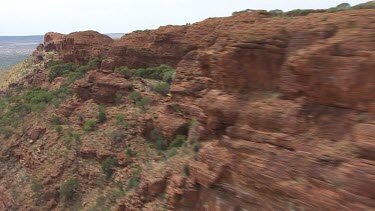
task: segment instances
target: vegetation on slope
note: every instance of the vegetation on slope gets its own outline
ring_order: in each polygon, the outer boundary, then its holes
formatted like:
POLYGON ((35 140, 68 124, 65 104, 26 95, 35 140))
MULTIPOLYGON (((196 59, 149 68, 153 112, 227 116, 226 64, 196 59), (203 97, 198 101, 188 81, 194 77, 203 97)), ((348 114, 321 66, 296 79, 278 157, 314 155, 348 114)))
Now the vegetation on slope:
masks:
MULTIPOLYGON (((120 100, 114 105, 101 105, 91 102, 85 102, 91 107, 69 118, 58 115, 55 111, 65 101, 74 97, 70 84, 79 79, 83 78, 88 70, 99 69, 101 58, 91 60, 88 64, 81 66, 71 63, 65 63, 61 61, 49 62, 47 80, 51 82, 60 76, 67 79, 59 88, 52 90, 37 88, 19 87, 0 100, 0 139, 12 142, 16 136, 23 136, 32 126, 31 122, 39 122, 38 126, 47 127, 44 137, 27 147, 38 148, 40 144, 55 144, 55 149, 46 149, 39 152, 49 157, 47 161, 36 169, 42 168, 61 170, 57 163, 61 162, 65 163, 62 174, 52 185, 59 185, 59 202, 57 206, 63 209, 83 209, 83 201, 87 210, 108 210, 116 206, 116 200, 123 200, 136 194, 136 190, 144 182, 145 176, 149 177, 165 174, 163 169, 172 168, 182 174, 187 174, 188 170, 187 162, 195 156, 195 142, 187 142, 185 134, 180 134, 172 140, 168 140, 160 129, 154 128, 152 137, 145 139, 140 132, 143 129, 138 121, 144 121, 145 116, 156 112, 158 99, 163 98, 169 93, 169 88, 175 75, 175 70, 167 65, 130 70, 124 66, 116 70, 134 82, 134 90, 126 96, 120 96, 129 100, 120 100), (112 155, 102 160, 94 157, 79 156, 84 147, 98 149, 101 153, 107 150, 112 155), (89 179, 76 173, 86 170, 79 163, 99 171, 94 180, 89 179), (87 199, 87 194, 81 191, 88 187, 93 188, 92 198, 87 199), (148 92, 140 91, 143 86, 149 86, 148 92), (122 156, 126 157, 126 166, 122 156), (78 162, 71 163, 71 159, 78 162), (159 160, 151 165, 155 160, 159 160)), ((37 207, 45 206, 41 203, 46 194, 50 194, 51 184, 43 176, 45 172, 36 172, 30 171, 25 177, 25 186, 30 185, 30 191, 19 192, 17 197, 19 202, 27 204, 27 200, 33 200, 37 207)), ((4 164, 13 168, 9 160, 13 157, 9 157, 0 163, 0 172, 4 164)), ((18 185, 14 190, 19 191, 18 185)), ((43 156, 37 152, 36 156, 43 156)), ((161 203, 158 207, 164 207, 161 203)), ((4 149, 0 147, 0 152, 4 149)))
MULTIPOLYGON (((311 13, 331 13, 355 9, 375 9, 375 3, 374 1, 371 1, 364 3, 353 6, 347 3, 342 3, 334 7, 326 9, 297 9, 285 12, 281 10, 277 9, 268 11, 263 11, 264 13, 269 14, 275 16, 283 16, 288 17, 301 16, 305 16, 311 13)), ((245 9, 247 10, 237 11, 232 13, 232 15, 240 14, 241 13, 255 11, 251 9, 245 9)))

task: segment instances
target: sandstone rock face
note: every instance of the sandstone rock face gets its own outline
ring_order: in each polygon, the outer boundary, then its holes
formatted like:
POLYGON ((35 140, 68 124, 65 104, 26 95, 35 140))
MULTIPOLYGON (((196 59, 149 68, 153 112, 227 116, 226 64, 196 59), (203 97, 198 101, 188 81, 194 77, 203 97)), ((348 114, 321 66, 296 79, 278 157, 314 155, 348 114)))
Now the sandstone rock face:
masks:
MULTIPOLYGON (((315 210, 322 209, 326 210, 347 209, 365 210, 374 206, 371 201, 372 191, 363 187, 374 175, 372 165, 374 150, 371 143, 375 141, 372 134, 373 124, 358 124, 352 121, 360 110, 373 112, 374 96, 374 58, 374 41, 370 41, 365 23, 372 25, 364 19, 352 20, 363 26, 350 30, 335 17, 329 17, 334 19, 336 26, 309 26, 313 29, 303 29, 304 33, 297 32, 298 21, 287 24, 285 31, 275 32, 274 38, 265 37, 252 40, 235 40, 239 43, 231 44, 228 40, 222 43, 223 49, 214 45, 207 50, 192 52, 185 56, 178 66, 178 74, 172 89, 173 97, 182 102, 193 102, 204 110, 205 116, 199 120, 205 127, 204 140, 210 139, 215 144, 216 154, 207 153, 207 147, 213 147, 210 143, 201 150, 199 161, 191 165, 192 177, 202 186, 199 190, 199 203, 192 209, 201 210, 285 210, 292 209, 315 210), (353 179, 352 175, 359 171, 367 172, 353 179), (210 165, 226 166, 225 170, 210 165), (224 148, 230 151, 225 153, 220 151, 224 148), (197 96, 202 97, 200 101, 194 100, 197 96), (209 154, 211 159, 203 159, 209 154)), ((261 29, 272 31, 255 25, 253 30, 261 34, 261 29)), ((273 20, 265 19, 258 22, 271 24, 273 20)), ((356 12, 343 15, 347 17, 356 17, 356 12)), ((308 22, 318 17, 312 14, 308 22)), ((181 210, 188 210, 181 205, 181 210)), ((368 11, 367 15, 375 13, 368 11)), ((216 45, 221 42, 218 38, 216 45)))
POLYGON ((47 33, 45 36, 45 49, 52 50, 56 50, 59 54, 61 58, 66 62, 75 62, 80 64, 84 64, 88 62, 92 58, 100 57, 104 57, 108 55, 109 47, 113 41, 110 37, 106 36, 94 31, 86 31, 82 32, 76 32, 66 35, 57 34, 53 33, 47 33))
POLYGON ((56 45, 59 41, 64 35, 59 33, 52 32, 48 32, 50 33, 45 34, 44 39, 44 48, 47 52, 55 50, 57 50, 56 47, 56 45))
POLYGON ((375 96, 373 90, 375 90, 375 72, 372 70, 375 64, 374 59, 374 43, 371 37, 366 35, 373 33, 373 29, 360 28, 358 29, 351 29, 349 33, 346 28, 339 32, 335 32, 337 35, 322 42, 317 42, 306 48, 298 51, 287 59, 283 70, 281 74, 281 80, 283 81, 280 85, 285 94, 289 96, 307 95, 317 102, 322 104, 366 110, 374 109, 374 104, 373 100, 375 96))
POLYGON ((63 103, 57 111, 57 113, 62 115, 66 117, 70 117, 73 112, 82 104, 79 100, 75 99, 73 99, 68 101, 64 103, 63 103))
POLYGON ((129 93, 132 88, 131 82, 129 82, 120 75, 115 73, 109 74, 108 75, 101 72, 91 71, 85 78, 77 81, 71 85, 75 92, 77 96, 83 100, 94 99, 94 101, 101 103, 114 103, 116 99, 116 95, 120 95, 125 93, 129 93))
MULTIPOLYGON (((187 190, 182 187, 183 179, 175 177, 167 182, 166 191, 175 210, 368 210, 375 208, 373 183, 375 174, 374 163, 374 144, 375 54, 374 30, 375 9, 363 10, 353 10, 337 13, 325 13, 326 18, 322 19, 322 14, 317 13, 302 17, 284 18, 272 17, 260 12, 243 13, 227 18, 215 18, 187 26, 166 26, 154 31, 137 32, 127 35, 114 42, 93 32, 77 33, 65 36, 56 45, 56 49, 64 60, 80 63, 99 55, 107 56, 101 71, 90 72, 86 78, 75 82, 72 86, 77 96, 83 100, 93 99, 101 103, 113 103, 116 94, 129 91, 131 87, 127 80, 112 72, 116 67, 125 66, 131 68, 146 67, 167 64, 177 68, 177 74, 171 89, 173 103, 181 104, 181 116, 160 112, 163 116, 154 122, 170 137, 190 119, 197 119, 197 125, 194 130, 188 132, 190 138, 193 134, 203 144, 196 160, 189 165, 191 173, 189 178, 197 185, 187 190)), ((155 187, 146 191, 166 189, 156 181, 155 187)), ((126 205, 121 205, 118 210, 127 210, 126 205)), ((90 154, 90 150, 80 152, 90 154)))
MULTIPOLYGON (((370 37, 366 24, 374 25, 367 21, 373 20, 374 11, 366 11, 363 19, 355 11, 341 14, 345 18, 352 18, 359 26, 354 29, 348 29, 347 23, 333 15, 329 17, 333 22, 316 26, 311 23, 320 17, 312 14, 308 19, 298 18, 290 23, 266 18, 253 20, 257 25, 242 21, 232 32, 231 36, 240 38, 228 40, 224 37, 219 37, 214 45, 188 53, 177 65, 177 76, 172 87, 173 98, 183 104, 190 104, 202 108, 205 115, 199 119, 205 130, 201 132, 204 136, 203 140, 212 140, 213 146, 209 144, 202 149, 197 163, 191 164, 191 177, 202 186, 198 188, 199 200, 195 207, 178 206, 182 210, 270 210, 274 209, 283 210, 293 209, 316 210, 356 209, 365 210, 374 206, 371 201, 372 191, 361 186, 374 176, 372 165, 374 151, 371 144, 375 140, 372 135, 372 124, 357 124, 354 120, 360 111, 374 112, 374 71, 374 41, 370 37), (202 157, 209 154, 205 148, 214 147, 217 154, 211 154, 209 160, 202 157), (235 33, 246 25, 252 25, 252 32, 235 33), (353 179, 352 175, 359 171, 367 172, 353 179), (285 24, 285 28, 274 29, 269 26, 273 25, 278 26, 285 24), (307 28, 298 28, 303 21, 307 28), (212 168, 212 163, 223 168, 212 168)), ((248 14, 243 14, 236 18, 244 17, 248 14)))
POLYGON ((26 77, 26 82, 29 86, 34 87, 41 87, 46 88, 48 85, 47 78, 47 74, 45 70, 41 69, 39 69, 34 73, 27 76, 26 77))
POLYGON ((37 140, 43 136, 43 135, 46 131, 46 128, 38 126, 32 128, 30 128, 27 133, 28 138, 35 141, 36 140, 37 140))

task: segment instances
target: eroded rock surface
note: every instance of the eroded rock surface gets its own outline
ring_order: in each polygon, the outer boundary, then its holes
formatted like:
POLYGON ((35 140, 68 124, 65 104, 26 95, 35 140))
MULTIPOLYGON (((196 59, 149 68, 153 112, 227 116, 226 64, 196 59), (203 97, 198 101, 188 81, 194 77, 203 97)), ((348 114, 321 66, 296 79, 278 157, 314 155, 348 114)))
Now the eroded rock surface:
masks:
MULTIPOLYGON (((63 103, 57 113, 70 120, 77 129, 87 120, 96 118, 99 110, 98 104, 115 104, 117 97, 127 96, 134 88, 152 99, 153 112, 142 116, 132 114, 131 103, 110 109, 112 117, 119 112, 127 115, 123 117, 133 123, 125 137, 131 137, 136 134, 147 136, 154 127, 160 128, 169 142, 179 135, 186 135, 191 142, 199 142, 201 146, 194 159, 186 163, 172 163, 166 167, 156 162, 159 158, 147 162, 160 168, 157 176, 153 177, 144 172, 137 176, 145 181, 128 196, 115 200, 118 210, 152 210, 151 205, 163 196, 167 196, 168 208, 178 210, 373 210, 375 194, 373 185, 375 178, 374 158, 375 66, 375 9, 363 10, 352 10, 335 13, 316 13, 301 17, 276 17, 260 11, 241 13, 227 18, 213 18, 191 25, 162 27, 157 30, 131 33, 115 41, 108 37, 92 31, 64 35, 51 33, 46 35, 44 46, 45 50, 55 50, 62 60, 84 65, 90 58, 105 56, 100 69, 88 71, 86 77, 71 84, 76 97, 63 103), (156 66, 166 64, 176 68, 177 72, 171 88, 171 96, 163 97, 145 91, 143 82, 139 86, 115 71, 120 66, 135 68, 156 66), (167 170, 175 165, 185 166, 185 175, 167 170), (173 111, 172 106, 178 105, 178 111, 173 111)), ((31 168, 40 167, 47 179, 46 184, 52 184, 69 171, 69 166, 74 166, 80 176, 89 178, 88 184, 100 174, 93 163, 100 162, 109 157, 118 156, 120 165, 125 166, 137 160, 110 145, 122 134, 116 131, 112 137, 103 131, 107 128, 113 129, 112 125, 103 123, 100 127, 101 140, 96 140, 93 134, 84 134, 91 141, 83 140, 79 149, 64 152, 64 160, 58 160, 53 168, 42 167, 46 159, 42 154, 37 156, 22 139, 14 142, 9 153, 22 160, 22 165, 31 168), (96 159, 95 162, 81 160, 84 164, 77 162, 81 159, 96 159)), ((50 131, 44 132, 32 130, 33 134, 27 134, 34 140, 59 140, 59 135, 50 131)), ((117 179, 131 178, 135 173, 125 167, 117 172, 117 179)), ((36 141, 40 148, 50 149, 61 148, 56 143, 36 141)), ((10 198, 0 189, 0 208, 13 206, 1 200, 10 198)), ((41 71, 32 79, 38 85, 46 75, 41 71)), ((48 207, 54 207, 57 200, 52 193, 48 207)), ((124 145, 134 141, 137 147, 145 147, 134 139, 129 138, 124 145)))

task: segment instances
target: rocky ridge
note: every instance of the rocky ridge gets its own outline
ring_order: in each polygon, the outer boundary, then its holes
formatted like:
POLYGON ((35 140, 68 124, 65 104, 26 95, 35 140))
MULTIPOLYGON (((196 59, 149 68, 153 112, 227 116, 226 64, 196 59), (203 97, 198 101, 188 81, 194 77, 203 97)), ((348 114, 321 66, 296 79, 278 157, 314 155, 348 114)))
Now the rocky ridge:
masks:
MULTIPOLYGON (((375 179, 374 159, 375 127, 374 123, 375 101, 375 58, 375 17, 374 9, 322 14, 316 13, 300 17, 275 17, 263 12, 240 13, 227 18, 213 18, 187 26, 165 26, 153 31, 135 32, 115 40, 91 31, 74 33, 67 35, 49 33, 45 35, 44 51, 55 51, 58 57, 66 62, 85 63, 91 58, 104 57, 100 69, 89 71, 84 78, 74 82, 71 86, 76 97, 63 103, 55 112, 62 115, 78 127, 82 125, 76 117, 87 119, 95 117, 99 109, 98 104, 108 104, 108 116, 113 116, 118 112, 123 112, 134 126, 122 138, 131 146, 153 154, 137 136, 149 137, 153 128, 160 128, 164 136, 173 139, 178 135, 186 135, 188 140, 198 141, 202 146, 194 159, 172 160, 165 164, 152 163, 164 170, 156 176, 148 177, 152 171, 142 174, 142 182, 133 194, 116 200, 116 210, 158 210, 156 205, 160 200, 173 210, 370 210, 375 207, 374 200, 375 192, 371 185, 375 179), (137 68, 154 67, 165 63, 177 69, 169 97, 161 97, 147 91, 146 82, 127 79, 115 71, 121 67, 137 68), (146 114, 135 118, 132 112, 133 108, 127 103, 116 104, 116 95, 127 96, 134 87, 145 95, 153 99, 152 107, 146 114), (176 162, 187 163, 189 171, 187 175, 177 174, 174 168, 176 162), (178 112, 171 112, 171 108, 177 106, 178 112), (160 194, 165 194, 167 199, 160 199, 160 194)), ((108 138, 95 138, 93 133, 82 136, 82 145, 74 151, 66 151, 66 163, 56 158, 55 168, 50 169, 43 165, 43 157, 28 149, 29 145, 26 140, 37 140, 33 146, 38 150, 50 150, 59 148, 61 143, 53 144, 47 140, 60 140, 52 130, 41 127, 30 127, 26 135, 14 138, 1 152, 2 158, 10 153, 19 160, 13 161, 22 167, 18 174, 33 168, 44 170, 44 183, 49 189, 46 201, 50 202, 50 210, 59 206, 58 197, 51 197, 58 187, 51 186, 68 174, 77 174, 71 169, 76 168, 81 178, 92 179, 99 177, 92 163, 85 166, 76 163, 76 155, 101 161, 108 157, 117 156, 122 169, 115 173, 118 178, 129 178, 130 170, 126 167, 131 160, 116 149, 108 138)), ((4 182, 0 184, 0 208, 20 207, 26 209, 32 205, 20 205, 5 191, 7 187, 4 182)), ((24 82, 32 86, 51 88, 58 80, 48 84, 45 69, 29 77, 41 79, 24 82)), ((95 190, 92 184, 84 184, 91 188, 79 190, 88 199, 88 190, 95 190)), ((98 131, 104 131, 112 126, 102 125, 98 131)))

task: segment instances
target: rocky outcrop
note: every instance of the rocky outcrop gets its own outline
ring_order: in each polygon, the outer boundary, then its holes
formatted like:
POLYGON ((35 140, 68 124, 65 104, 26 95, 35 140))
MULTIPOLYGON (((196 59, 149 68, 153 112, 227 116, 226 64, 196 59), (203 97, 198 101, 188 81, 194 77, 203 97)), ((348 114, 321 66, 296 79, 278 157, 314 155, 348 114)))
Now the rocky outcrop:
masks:
POLYGON ((43 47, 44 45, 44 50, 48 52, 51 51, 57 50, 56 46, 58 42, 62 39, 64 35, 59 33, 51 32, 47 33, 46 33, 44 37, 44 42, 43 47))
POLYGON ((90 59, 98 57, 103 57, 108 56, 109 48, 113 41, 109 36, 103 35, 97 32, 93 31, 85 31, 83 32, 75 32, 67 35, 63 35, 54 33, 47 33, 45 36, 45 41, 44 45, 46 50, 56 50, 63 61, 68 62, 75 62, 79 64, 83 64, 87 63, 90 59))
MULTIPOLYGON (((131 68, 146 67, 167 64, 178 69, 171 90, 173 103, 181 106, 180 114, 167 113, 167 109, 157 110, 162 116, 149 121, 146 129, 152 128, 154 124, 170 139, 187 128, 187 120, 196 119, 196 126, 182 133, 203 143, 197 159, 189 164, 190 174, 188 179, 195 186, 183 187, 186 179, 174 177, 167 181, 156 181, 143 186, 148 199, 165 190, 170 197, 169 202, 175 210, 369 210, 375 206, 373 201, 375 194, 371 185, 374 180, 374 101, 375 97, 374 52, 374 9, 364 10, 353 10, 336 13, 315 13, 307 16, 287 18, 271 16, 263 12, 241 13, 231 17, 211 19, 187 26, 172 26, 162 27, 157 30, 132 33, 114 41, 94 32, 72 33, 56 41, 56 50, 64 60, 82 63, 95 56, 107 56, 102 65, 101 71, 90 71, 85 78, 75 82, 72 86, 77 96, 83 100, 93 99, 99 103, 113 103, 116 96, 130 91, 132 87, 128 80, 113 72, 116 67, 127 66, 131 68)), ((74 105, 61 113, 68 116, 74 105)), ((92 155, 92 151, 86 150, 79 153, 92 155)), ((119 210, 126 210, 126 205, 121 205, 119 210)))
MULTIPOLYGON (((303 209, 307 210, 368 209, 373 206, 372 201, 373 194, 362 185, 370 182, 373 176, 371 164, 373 158, 369 154, 372 150, 371 123, 360 124, 361 112, 373 113, 374 97, 373 55, 375 50, 369 34, 373 34, 373 10, 351 11, 335 14, 327 14, 327 21, 322 21, 321 14, 313 14, 306 17, 297 17, 290 20, 273 18, 261 13, 244 13, 230 18, 212 19, 189 26, 175 27, 175 35, 168 35, 162 28, 153 32, 144 32, 149 38, 142 38, 140 34, 125 36, 122 40, 146 40, 138 43, 142 50, 136 50, 132 43, 122 49, 132 49, 132 56, 118 49, 112 53, 118 57, 116 66, 123 65, 134 67, 156 65, 155 59, 177 66, 177 76, 172 86, 172 98, 180 104, 185 117, 197 118, 203 128, 199 135, 209 144, 201 150, 199 160, 190 166, 192 179, 202 186, 197 187, 198 198, 194 207, 177 206, 182 210, 194 209, 199 210, 273 210, 303 209), (179 51, 183 58, 176 63, 163 57, 152 47, 160 45, 157 35, 166 33, 164 41, 179 46, 179 41, 196 46, 189 51, 179 51), (358 170, 366 173, 352 179, 358 170), (212 42, 204 42, 203 38, 213 37, 212 42), (180 31, 185 31, 186 37, 179 38, 180 31), (206 29, 212 31, 206 36, 201 35, 206 29), (191 43, 188 36, 197 38, 191 43), (348 23, 349 18, 356 26, 348 23), (197 28, 205 29, 198 33, 197 28), (151 42, 152 34, 156 38, 151 42)), ((169 128, 170 121, 159 121, 160 128, 169 128)), ((165 50, 159 46, 158 50, 168 53, 171 49, 164 42, 165 50)))
POLYGON ((314 14, 307 17, 299 17, 287 22, 276 18, 268 18, 261 15, 254 19, 248 14, 241 14, 231 20, 237 20, 236 25, 230 25, 230 20, 222 27, 231 32, 227 37, 222 35, 217 38, 215 43, 208 48, 192 51, 185 55, 177 66, 177 76, 172 87, 172 97, 185 106, 184 112, 198 118, 204 130, 200 132, 201 140, 211 140, 202 148, 198 161, 190 166, 192 179, 202 186, 198 187, 199 199, 194 207, 178 206, 182 210, 237 210, 241 209, 254 210, 285 210, 292 209, 315 210, 320 209, 329 210, 346 209, 365 210, 374 206, 372 202, 372 192, 363 186, 373 177, 372 158, 370 154, 373 150, 371 144, 374 140, 371 134, 372 125, 368 121, 373 118, 374 78, 372 69, 375 68, 373 47, 374 43, 368 35, 373 32, 366 26, 372 25, 374 10, 329 14, 327 23, 322 22, 320 15, 314 14), (360 123, 361 115, 369 115, 364 125, 360 123), (348 26, 348 17, 357 25, 353 28, 348 26), (351 180, 355 172, 366 172, 351 180), (243 28, 251 28, 248 33, 243 28), (370 113, 361 114, 362 110, 370 113), (284 26, 279 28, 270 26, 284 26))
POLYGON ((71 85, 76 95, 83 100, 93 99, 95 101, 101 103, 114 103, 116 100, 116 96, 126 93, 129 93, 132 89, 132 84, 125 79, 120 75, 115 73, 107 74, 100 72, 92 71, 87 74, 86 78, 77 81, 71 85))
MULTIPOLYGON (((351 108, 361 110, 370 110, 374 111, 374 100, 375 95, 372 90, 375 90, 375 74, 373 70, 374 64, 374 44, 372 39, 368 35, 373 33, 373 29, 369 29, 359 26, 358 28, 341 30, 334 28, 332 33, 338 33, 335 36, 328 38, 323 42, 318 42, 296 52, 288 58, 281 74, 282 83, 279 85, 287 96, 296 96, 304 95, 321 104, 351 108)), ((358 20, 358 25, 366 24, 364 20, 358 20)))
POLYGON ((34 141, 37 140, 43 136, 46 131, 46 128, 38 126, 31 128, 27 131, 27 135, 29 139, 34 140, 34 141))

